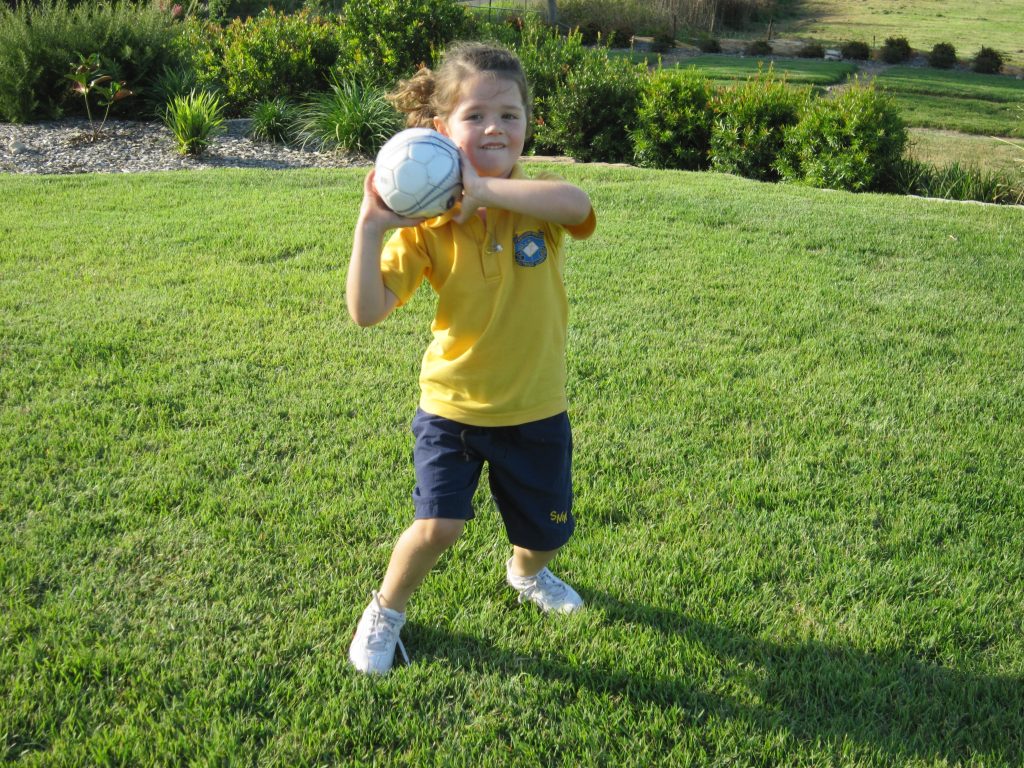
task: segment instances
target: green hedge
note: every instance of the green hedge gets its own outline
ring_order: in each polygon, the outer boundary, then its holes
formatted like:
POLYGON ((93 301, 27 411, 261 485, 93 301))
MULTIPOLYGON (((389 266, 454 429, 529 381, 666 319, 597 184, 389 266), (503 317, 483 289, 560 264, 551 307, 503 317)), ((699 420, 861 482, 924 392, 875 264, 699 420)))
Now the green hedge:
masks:
POLYGON ((632 139, 635 161, 642 166, 686 170, 699 170, 707 168, 710 158, 710 142, 714 113, 714 90, 708 77, 692 66, 682 72, 659 70, 643 83, 632 139))
POLYGON ((809 104, 798 124, 786 132, 786 146, 779 163, 782 178, 819 187, 856 191, 883 190, 894 189, 907 141, 906 127, 889 97, 870 86, 857 84, 831 99, 818 99, 809 104))
POLYGON ((183 26, 174 19, 170 10, 161 10, 155 5, 136 5, 128 2, 84 3, 70 7, 65 0, 43 0, 37 3, 21 3, 15 8, 0 5, 0 121, 20 123, 86 113, 81 96, 71 94, 66 76, 79 55, 100 54, 105 73, 125 82, 139 97, 119 101, 111 114, 117 118, 142 115, 146 108, 144 93, 164 67, 175 64, 176 55, 174 43, 183 26))
POLYGON ((717 105, 717 114, 711 135, 711 165, 713 169, 766 181, 777 181, 780 176, 776 162, 783 146, 785 130, 797 123, 809 93, 806 89, 797 89, 776 78, 770 68, 741 85, 728 87, 720 95, 717 105))
POLYGON ((293 16, 267 10, 255 18, 235 19, 225 26, 196 19, 190 20, 177 43, 180 57, 194 71, 197 84, 202 88, 221 93, 225 101, 227 112, 232 115, 243 114, 258 103, 278 98, 297 98, 307 93, 326 89, 341 50, 340 28, 335 20, 301 11, 293 16))

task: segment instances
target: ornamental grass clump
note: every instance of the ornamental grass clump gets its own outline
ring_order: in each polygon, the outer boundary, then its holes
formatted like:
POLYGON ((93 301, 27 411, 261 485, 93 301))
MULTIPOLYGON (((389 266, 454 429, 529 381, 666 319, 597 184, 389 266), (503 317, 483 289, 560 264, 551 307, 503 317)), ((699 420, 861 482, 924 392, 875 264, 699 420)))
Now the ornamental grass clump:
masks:
POLYGON ((353 81, 332 82, 329 91, 314 95, 299 108, 295 122, 295 132, 303 147, 312 147, 322 151, 341 150, 374 156, 384 142, 403 126, 401 115, 388 101, 382 88, 353 81))
POLYGON ((250 129, 250 136, 254 141, 268 143, 285 145, 291 143, 296 137, 297 132, 296 125, 298 114, 296 106, 285 98, 280 97, 258 103, 251 111, 249 116, 252 120, 252 125, 250 129))
POLYGON ((202 90, 193 90, 187 95, 174 97, 168 104, 164 113, 164 122, 172 132, 179 152, 184 155, 198 156, 208 148, 214 137, 224 132, 224 105, 219 96, 211 92, 202 90))

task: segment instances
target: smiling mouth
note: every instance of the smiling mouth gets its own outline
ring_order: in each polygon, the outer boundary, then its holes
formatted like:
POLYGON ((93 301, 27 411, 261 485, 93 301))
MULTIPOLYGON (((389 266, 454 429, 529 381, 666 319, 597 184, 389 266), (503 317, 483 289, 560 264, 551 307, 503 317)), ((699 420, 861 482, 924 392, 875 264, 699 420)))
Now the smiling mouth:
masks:
POLYGON ((505 148, 505 145, 501 144, 488 144, 481 146, 481 150, 500 150, 505 148))

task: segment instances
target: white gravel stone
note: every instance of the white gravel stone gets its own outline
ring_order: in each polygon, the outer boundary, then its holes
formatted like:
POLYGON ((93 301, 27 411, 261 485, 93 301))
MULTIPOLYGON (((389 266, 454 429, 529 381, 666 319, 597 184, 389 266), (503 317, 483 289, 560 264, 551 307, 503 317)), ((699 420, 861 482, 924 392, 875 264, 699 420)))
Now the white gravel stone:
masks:
POLYGON ((251 120, 228 120, 226 132, 213 140, 210 147, 199 158, 178 154, 171 131, 159 122, 108 121, 97 139, 92 140, 89 122, 84 119, 69 119, 57 122, 42 122, 23 125, 0 123, 0 172, 26 174, 116 173, 199 169, 221 167, 279 169, 315 167, 370 167, 372 159, 341 152, 320 152, 253 141, 246 136, 251 120))

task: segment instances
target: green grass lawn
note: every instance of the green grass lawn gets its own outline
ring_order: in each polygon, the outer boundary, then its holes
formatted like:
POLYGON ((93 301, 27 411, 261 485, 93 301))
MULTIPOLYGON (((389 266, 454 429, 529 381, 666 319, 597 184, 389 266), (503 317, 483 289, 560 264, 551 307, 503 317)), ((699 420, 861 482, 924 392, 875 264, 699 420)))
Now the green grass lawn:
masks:
POLYGON ((845 81, 858 67, 848 62, 828 62, 820 60, 800 59, 781 59, 775 60, 715 54, 692 57, 679 62, 678 67, 683 68, 694 66, 706 73, 709 78, 720 84, 730 85, 758 74, 759 70, 765 70, 771 65, 777 75, 796 85, 814 85, 821 86, 835 84, 845 81))
POLYGON ((875 80, 877 85, 893 95, 909 125, 921 127, 952 130, 973 134, 1024 137, 1024 82, 1012 78, 957 71, 941 71, 899 66, 883 71, 875 80))
POLYGON ((590 604, 580 616, 551 618, 518 604, 502 582, 507 547, 496 511, 481 492, 477 519, 415 598, 403 636, 414 662, 382 680, 349 672, 344 658, 352 630, 411 511, 411 420, 433 301, 426 290, 379 327, 361 330, 347 319, 342 288, 363 171, 211 171, 122 176, 0 178, 0 586, 0 756, 29 766, 190 764, 629 765, 1020 765, 1024 758, 1024 462, 1024 314, 1021 210, 758 184, 729 176, 572 165, 554 168, 590 191, 599 214, 599 233, 569 250, 570 398, 575 431, 578 534, 554 565, 590 604))
POLYGON ((1024 141, 1018 140, 1014 142, 983 135, 970 135, 947 131, 924 128, 909 128, 908 154, 915 159, 939 167, 957 163, 962 166, 976 166, 986 171, 999 173, 1024 174, 1024 141))
POLYGON ((961 58, 971 58, 983 45, 996 48, 1017 65, 1024 65, 1024 16, 1018 3, 1010 2, 981 3, 970 0, 906 0, 896 3, 885 0, 782 0, 783 11, 773 24, 778 36, 799 36, 837 43, 850 40, 860 40, 880 47, 888 37, 906 37, 915 49, 927 52, 938 42, 952 42, 961 58))

